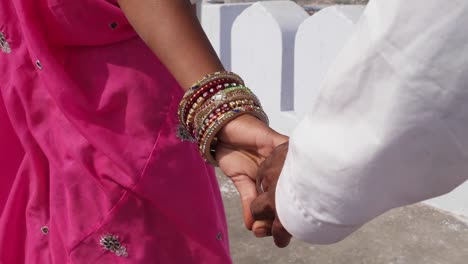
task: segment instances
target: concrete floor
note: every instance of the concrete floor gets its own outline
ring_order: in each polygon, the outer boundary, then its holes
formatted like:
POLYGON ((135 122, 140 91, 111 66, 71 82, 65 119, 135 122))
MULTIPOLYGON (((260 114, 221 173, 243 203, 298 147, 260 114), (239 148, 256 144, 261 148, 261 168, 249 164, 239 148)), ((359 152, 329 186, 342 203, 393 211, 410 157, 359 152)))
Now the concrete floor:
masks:
POLYGON ((276 249, 271 238, 257 239, 244 229, 239 199, 235 188, 225 177, 220 175, 219 180, 227 213, 230 232, 231 252, 235 264, 260 264, 264 263, 275 264, 297 263, 330 264, 468 264, 468 224, 452 216, 423 205, 417 205, 394 210, 382 216, 368 224, 345 240, 337 244, 328 246, 313 246, 295 240, 287 249, 276 249))

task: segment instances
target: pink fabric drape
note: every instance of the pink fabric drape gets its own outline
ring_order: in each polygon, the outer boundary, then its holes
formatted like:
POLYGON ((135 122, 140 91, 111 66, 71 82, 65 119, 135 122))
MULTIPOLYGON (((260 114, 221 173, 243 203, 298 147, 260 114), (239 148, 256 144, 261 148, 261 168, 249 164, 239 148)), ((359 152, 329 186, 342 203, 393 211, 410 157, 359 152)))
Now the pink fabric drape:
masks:
POLYGON ((0 29, 12 52, 0 52, 0 89, 8 115, 0 108, 1 145, 3 153, 0 157, 2 181, 0 200, 0 264, 45 263, 230 263, 225 217, 218 187, 213 169, 204 163, 194 145, 180 142, 175 136, 177 104, 182 95, 182 90, 170 74, 135 33, 116 4, 105 0, 72 1, 68 0, 12 0, 0 2, 0 29), (114 235, 126 250, 128 257, 118 256, 100 245, 101 236, 114 235), (9 128, 9 119, 15 132, 9 128))

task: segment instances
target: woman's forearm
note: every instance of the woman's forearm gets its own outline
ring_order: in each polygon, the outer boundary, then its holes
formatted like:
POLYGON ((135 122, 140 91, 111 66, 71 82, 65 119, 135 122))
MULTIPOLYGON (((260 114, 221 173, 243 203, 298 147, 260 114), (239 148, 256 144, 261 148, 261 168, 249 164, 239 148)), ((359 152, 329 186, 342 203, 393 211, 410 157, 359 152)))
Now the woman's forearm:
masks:
POLYGON ((193 10, 189 0, 118 0, 123 11, 136 31, 169 70, 184 89, 188 89, 195 81, 208 74, 217 71, 224 70, 223 66, 212 47, 201 26, 193 10))

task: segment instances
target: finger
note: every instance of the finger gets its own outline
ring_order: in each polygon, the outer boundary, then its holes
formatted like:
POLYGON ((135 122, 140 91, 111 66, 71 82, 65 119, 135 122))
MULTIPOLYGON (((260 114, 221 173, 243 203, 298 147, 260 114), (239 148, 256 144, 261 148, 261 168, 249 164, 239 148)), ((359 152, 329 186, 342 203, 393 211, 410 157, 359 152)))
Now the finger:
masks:
POLYGON ((259 193, 268 192, 269 188, 271 184, 271 180, 272 176, 279 174, 275 157, 276 150, 273 154, 261 163, 257 171, 256 178, 256 182, 257 192, 259 193))
POLYGON ((272 233, 276 246, 280 248, 284 248, 288 246, 291 240, 292 236, 283 226, 280 221, 278 217, 277 217, 273 223, 272 229, 272 233))
POLYGON ((251 212, 251 214, 254 220, 268 220, 273 221, 275 218, 275 212, 273 204, 268 193, 262 193, 254 200, 253 201, 250 206, 251 212))
POLYGON ((255 221, 253 225, 252 230, 254 234, 257 238, 267 237, 268 236, 272 236, 272 227, 273 221, 263 220, 261 221, 255 221))
POLYGON ((260 194, 269 192, 271 185, 271 184, 268 180, 268 178, 264 177, 259 174, 257 174, 258 179, 257 177, 256 184, 257 192, 260 194))
POLYGON ((263 193, 267 191, 264 180, 265 180, 265 175, 264 170, 262 167, 263 163, 258 170, 257 172, 256 179, 255 177, 257 191, 259 194, 263 193))
POLYGON ((217 153, 217 157, 219 161, 219 166, 223 171, 231 180, 240 194, 242 209, 243 207, 243 215, 245 227, 249 230, 251 230, 254 221, 251 214, 250 207, 251 202, 257 197, 256 185, 253 179, 257 171, 257 166, 254 162, 238 151, 227 148, 220 148, 217 153))
POLYGON ((240 195, 243 212, 244 223, 246 228, 251 231, 253 226, 254 220, 252 216, 250 204, 256 199, 257 195, 256 186, 255 188, 255 183, 248 178, 248 176, 244 176, 244 180, 237 180, 233 182, 238 191, 240 195))

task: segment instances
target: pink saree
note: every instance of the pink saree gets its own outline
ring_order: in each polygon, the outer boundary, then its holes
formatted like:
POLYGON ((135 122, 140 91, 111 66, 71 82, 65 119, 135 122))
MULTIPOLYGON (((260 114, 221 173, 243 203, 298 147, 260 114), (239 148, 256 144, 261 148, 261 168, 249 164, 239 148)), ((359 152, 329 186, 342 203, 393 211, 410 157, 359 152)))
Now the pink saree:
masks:
POLYGON ((194 144, 180 142, 175 136, 177 104, 182 95, 182 90, 170 74, 134 32, 115 2, 103 0, 9 0, 0 2, 0 86, 2 99, 0 103, 1 178, 0 193, 0 264, 36 263, 41 264, 87 263, 231 263, 224 212, 214 170, 201 159, 194 144))

